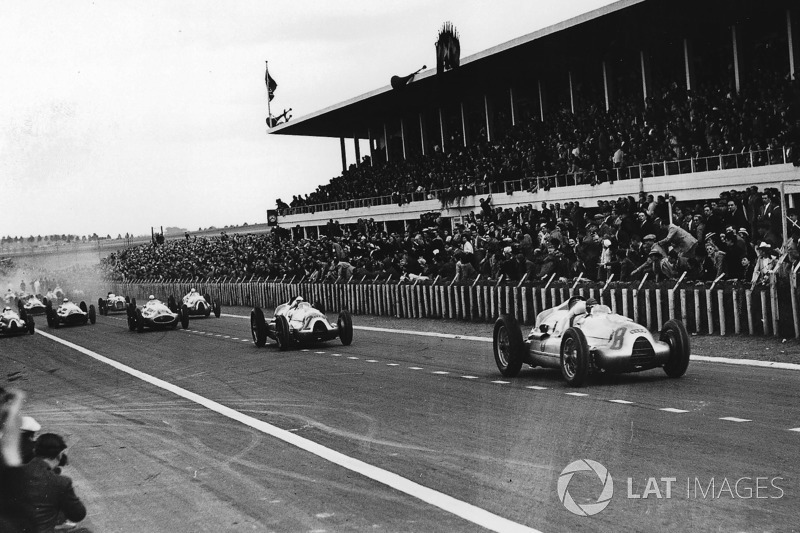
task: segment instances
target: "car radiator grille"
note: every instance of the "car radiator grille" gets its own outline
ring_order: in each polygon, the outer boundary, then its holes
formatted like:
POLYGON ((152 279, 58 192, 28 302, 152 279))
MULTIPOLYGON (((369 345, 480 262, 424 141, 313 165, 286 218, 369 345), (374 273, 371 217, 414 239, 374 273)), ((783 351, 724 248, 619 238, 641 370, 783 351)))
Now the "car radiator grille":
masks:
POLYGON ((643 337, 638 337, 633 345, 631 360, 632 365, 645 365, 651 363, 655 357, 655 352, 651 344, 647 338, 643 337))

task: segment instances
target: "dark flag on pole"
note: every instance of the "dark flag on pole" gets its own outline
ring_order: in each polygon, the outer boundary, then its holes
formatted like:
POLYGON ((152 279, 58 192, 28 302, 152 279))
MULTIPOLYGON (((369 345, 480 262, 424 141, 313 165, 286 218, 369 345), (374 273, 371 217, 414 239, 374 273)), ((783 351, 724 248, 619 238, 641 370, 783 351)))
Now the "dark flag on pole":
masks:
POLYGON ((275 80, 269 75, 268 68, 265 74, 265 82, 268 90, 269 100, 271 101, 274 97, 274 92, 277 88, 277 84, 275 80))

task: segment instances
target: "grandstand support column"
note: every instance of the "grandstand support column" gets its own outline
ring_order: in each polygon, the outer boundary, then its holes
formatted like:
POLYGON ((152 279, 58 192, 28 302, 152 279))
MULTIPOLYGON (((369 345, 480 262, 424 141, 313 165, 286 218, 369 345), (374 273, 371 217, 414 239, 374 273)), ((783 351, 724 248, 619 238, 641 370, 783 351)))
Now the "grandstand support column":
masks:
POLYGON ((440 107, 438 110, 439 125, 440 135, 441 148, 442 154, 446 152, 445 142, 444 123, 442 114, 442 110, 440 107))
POLYGON ((374 166, 374 154, 375 150, 374 145, 374 140, 372 134, 371 129, 368 129, 367 135, 369 140, 370 163, 370 166, 374 166))
POLYGON ((486 130, 486 138, 487 142, 491 142, 491 128, 490 117, 489 102, 488 97, 485 93, 483 97, 484 103, 485 124, 486 130))
POLYGON ((467 145, 467 131, 466 120, 463 100, 460 104, 460 114, 461 118, 462 130, 463 146, 466 147, 467 145))
POLYGON ((609 111, 610 107, 609 90, 609 84, 607 68, 607 63, 604 59, 602 62, 602 67, 603 83, 605 103, 605 110, 609 111))
POLYGON ((355 162, 356 166, 359 166, 361 162, 360 147, 359 139, 358 137, 354 137, 355 162))
POLYGON ((385 154, 385 162, 389 163, 389 142, 386 125, 384 122, 383 127, 384 148, 385 154))
POLYGON ((538 92, 539 105, 540 115, 540 119, 543 123, 544 119, 544 100, 543 96, 541 80, 537 80, 538 92))
POLYGON ((740 70, 738 48, 738 41, 737 36, 736 25, 731 25, 731 36, 732 42, 733 60, 734 72, 735 86, 737 94, 740 93, 740 70))
POLYGON ((407 158, 406 142, 405 133, 404 121, 402 117, 398 120, 400 120, 401 146, 402 145, 403 160, 406 160, 407 158))
POLYGON ((647 85, 647 78, 646 65, 645 54, 644 50, 640 50, 641 79, 642 79, 643 102, 646 102, 648 94, 647 85))
POLYGON ((688 38, 684 38, 683 41, 684 65, 685 70, 686 90, 692 90, 692 82, 690 54, 690 44, 688 38))
POLYGON ((787 35, 788 48, 789 58, 789 74, 792 80, 796 79, 795 78, 795 72, 794 51, 793 40, 792 25, 791 12, 788 8, 786 11, 787 35))
POLYGON ((346 154, 345 147, 345 142, 344 137, 340 137, 340 147, 342 163, 342 168, 343 172, 347 170, 346 154))
POLYGON ((418 113, 420 132, 421 148, 421 152, 424 157, 426 155, 425 142, 425 133, 424 126, 423 115, 420 111, 419 115, 418 113))
POLYGON ((571 113, 575 115, 574 94, 573 89, 572 70, 568 71, 568 81, 569 89, 570 103, 571 113))
POLYGON ((516 113, 514 96, 513 87, 510 87, 509 90, 510 107, 511 113, 511 123, 512 127, 516 126, 516 113))

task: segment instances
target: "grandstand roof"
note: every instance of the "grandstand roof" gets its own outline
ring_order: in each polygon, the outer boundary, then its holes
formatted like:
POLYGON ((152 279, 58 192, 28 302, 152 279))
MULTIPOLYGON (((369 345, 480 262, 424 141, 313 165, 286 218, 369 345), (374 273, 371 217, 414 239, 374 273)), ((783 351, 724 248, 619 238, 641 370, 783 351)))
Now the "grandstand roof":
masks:
MULTIPOLYGON (((536 42, 586 23, 595 22, 604 17, 642 3, 647 0, 622 0, 509 41, 462 59, 458 68, 438 76, 434 67, 417 75, 409 85, 397 90, 388 85, 296 119, 271 129, 270 134, 354 138, 369 138, 369 123, 375 124, 375 117, 389 117, 410 111, 418 111, 439 100, 440 95, 460 94, 465 83, 475 84, 475 80, 495 80, 508 76, 510 71, 518 64, 524 52, 530 53, 536 42)), ((598 24, 594 31, 614 30, 605 24, 598 24)), ((581 42, 586 43, 586 36, 582 35, 581 42)))

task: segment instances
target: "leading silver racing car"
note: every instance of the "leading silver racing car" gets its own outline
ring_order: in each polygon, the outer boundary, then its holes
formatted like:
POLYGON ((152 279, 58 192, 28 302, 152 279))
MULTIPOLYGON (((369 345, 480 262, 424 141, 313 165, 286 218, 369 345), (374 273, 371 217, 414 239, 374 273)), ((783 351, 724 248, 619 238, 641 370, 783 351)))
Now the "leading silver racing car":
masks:
POLYGON ((539 313, 534 327, 524 340, 518 322, 511 316, 501 315, 494 324, 493 347, 495 362, 502 375, 508 377, 516 376, 524 363, 529 365, 561 369, 562 376, 569 385, 576 387, 584 386, 590 372, 605 372, 616 373, 635 372, 661 367, 670 378, 680 378, 688 368, 690 353, 690 343, 688 333, 683 323, 674 319, 666 322, 657 341, 648 329, 623 316, 613 313, 606 305, 598 305, 591 299, 587 300, 579 296, 573 296, 567 302, 539 313))
POLYGON ((27 294, 20 297, 17 303, 19 310, 25 309, 26 314, 33 315, 44 315, 46 312, 46 304, 47 300, 42 298, 40 295, 27 294))
POLYGON ((292 344, 313 343, 331 340, 338 337, 343 345, 350 345, 353 337, 352 315, 346 310, 340 311, 336 325, 331 324, 323 313, 307 302, 301 297, 297 297, 292 302, 279 305, 275 310, 273 318, 266 320, 261 307, 255 307, 251 313, 251 332, 253 340, 256 346, 263 347, 268 337, 275 340, 280 350, 287 350, 292 344))

